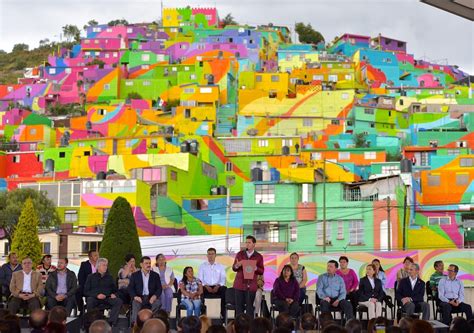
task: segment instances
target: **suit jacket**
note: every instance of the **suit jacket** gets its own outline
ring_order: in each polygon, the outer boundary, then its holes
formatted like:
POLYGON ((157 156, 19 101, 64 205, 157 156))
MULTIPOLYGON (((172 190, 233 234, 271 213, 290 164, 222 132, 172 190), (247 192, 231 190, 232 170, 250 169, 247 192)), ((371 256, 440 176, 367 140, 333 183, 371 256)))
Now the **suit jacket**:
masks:
MULTIPOLYGON (((23 285, 24 275, 23 271, 17 271, 12 274, 12 278, 10 284, 10 290, 11 294, 15 297, 19 297, 19 295, 22 291, 23 285)), ((33 270, 31 273, 31 291, 36 297, 40 297, 43 289, 42 274, 33 270)))
POLYGON ((402 278, 399 282, 395 294, 396 298, 400 303, 402 298, 406 297, 410 297, 415 303, 422 302, 424 301, 425 287, 425 282, 419 278, 416 281, 414 289, 412 289, 410 280, 409 276, 405 278, 402 278))
POLYGON ((80 290, 81 294, 83 293, 85 284, 88 276, 93 273, 92 272, 92 268, 90 263, 88 259, 87 261, 85 261, 81 262, 80 268, 78 274, 79 292, 80 290))
POLYGON ((385 295, 382 287, 382 283, 380 279, 376 278, 374 280, 374 288, 373 288, 367 276, 361 278, 359 282, 358 297, 360 302, 365 302, 372 298, 376 298, 380 302, 382 301, 385 295))
MULTIPOLYGON (((129 284, 128 288, 129 294, 132 300, 136 296, 143 296, 143 282, 142 271, 140 270, 136 272, 131 275, 129 284)), ((162 292, 162 286, 159 274, 153 271, 150 271, 149 275, 148 286, 149 296, 154 295, 159 298, 162 292)))
MULTIPOLYGON (((45 287, 46 291, 46 295, 53 298, 57 296, 58 278, 58 271, 54 271, 49 274, 45 287)), ((72 297, 76 293, 77 289, 77 279, 75 273, 68 269, 67 270, 66 277, 67 297, 72 297)))
POLYGON ((249 291, 256 292, 258 288, 257 283, 257 275, 263 275, 264 271, 263 256, 255 250, 250 258, 247 257, 246 250, 241 250, 243 251, 238 252, 235 258, 232 268, 234 272, 237 272, 234 282, 233 287, 238 290, 243 290, 243 291, 247 290, 247 283, 249 287, 249 291), (240 266, 237 270, 235 267, 235 262, 244 260, 256 260, 256 270, 253 277, 253 280, 244 280, 243 266, 240 266))

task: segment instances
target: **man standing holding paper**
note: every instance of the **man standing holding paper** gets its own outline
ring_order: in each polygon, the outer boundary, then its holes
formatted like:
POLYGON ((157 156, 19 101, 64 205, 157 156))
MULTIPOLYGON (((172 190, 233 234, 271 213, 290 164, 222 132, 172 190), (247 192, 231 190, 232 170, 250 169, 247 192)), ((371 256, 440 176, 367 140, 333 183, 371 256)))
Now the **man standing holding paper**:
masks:
POLYGON ((235 296, 236 316, 244 312, 244 308, 247 315, 253 317, 254 313, 254 309, 253 305, 257 289, 257 276, 264 274, 263 256, 255 250, 256 242, 255 237, 248 235, 246 238, 246 250, 243 250, 237 253, 232 267, 233 271, 237 272, 233 286, 235 290, 235 296))

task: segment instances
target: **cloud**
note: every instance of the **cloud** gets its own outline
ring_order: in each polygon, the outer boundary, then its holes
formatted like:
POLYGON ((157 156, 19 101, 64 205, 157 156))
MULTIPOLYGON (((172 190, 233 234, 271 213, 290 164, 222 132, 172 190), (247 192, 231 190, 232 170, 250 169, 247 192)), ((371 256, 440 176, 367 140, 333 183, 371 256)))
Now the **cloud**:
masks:
MULTIPOLYGON (((422 58, 455 64, 470 73, 474 73, 474 28, 470 21, 421 3, 417 0, 277 0, 222 0, 206 2, 194 0, 163 0, 164 7, 202 6, 217 6, 221 17, 231 12, 238 22, 252 24, 265 24, 271 22, 278 25, 286 25, 292 28, 296 22, 308 22, 325 36, 327 41, 331 41, 334 37, 346 32, 375 36, 379 33, 408 42, 408 52, 415 54, 415 58, 422 58)), ((117 18, 124 18, 131 22, 147 22, 160 18, 161 3, 157 0, 135 0, 131 1, 97 0, 0 0, 0 49, 10 51, 14 44, 24 42, 35 48, 41 39, 59 40, 62 25, 73 24, 81 28, 88 20, 95 19, 102 24, 117 18)))

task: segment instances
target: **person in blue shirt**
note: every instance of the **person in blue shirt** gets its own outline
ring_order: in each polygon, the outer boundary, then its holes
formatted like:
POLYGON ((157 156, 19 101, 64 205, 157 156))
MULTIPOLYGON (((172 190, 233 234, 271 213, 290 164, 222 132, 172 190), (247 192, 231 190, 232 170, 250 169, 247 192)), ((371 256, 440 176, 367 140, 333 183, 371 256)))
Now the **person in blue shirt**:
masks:
POLYGON ((451 264, 448 269, 448 276, 440 279, 438 286, 438 297, 440 301, 439 307, 440 307, 443 323, 449 326, 452 320, 452 311, 456 309, 456 312, 464 312, 468 321, 473 318, 472 307, 468 304, 464 303, 464 287, 463 282, 459 279, 457 279, 457 275, 459 268, 457 265, 451 264))
POLYGON ((343 280, 340 276, 336 274, 339 265, 337 261, 331 259, 327 264, 327 272, 319 276, 317 282, 317 295, 321 301, 321 312, 323 313, 332 311, 335 309, 342 311, 347 321, 353 318, 353 313, 351 304, 346 299, 346 288, 343 280))

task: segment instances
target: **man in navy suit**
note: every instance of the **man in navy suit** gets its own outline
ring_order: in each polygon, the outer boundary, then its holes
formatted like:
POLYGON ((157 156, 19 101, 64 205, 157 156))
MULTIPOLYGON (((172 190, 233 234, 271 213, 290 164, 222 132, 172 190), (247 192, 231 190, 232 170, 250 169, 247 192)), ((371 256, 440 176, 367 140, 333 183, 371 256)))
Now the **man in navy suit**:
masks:
POLYGON ((422 311, 422 320, 429 320, 430 316, 430 308, 428 303, 424 302, 425 286, 425 282, 419 278, 419 264, 412 263, 409 269, 409 276, 401 279, 397 288, 396 289, 396 299, 402 303, 402 310, 409 316, 413 315, 417 311, 422 311))
POLYGON ((136 322, 138 312, 145 306, 151 307, 152 311, 155 312, 160 309, 161 305, 160 298, 162 291, 162 287, 159 274, 151 270, 151 259, 147 256, 143 256, 140 261, 141 270, 134 273, 131 276, 128 288, 129 294, 132 301, 132 307, 131 320, 132 324, 136 322))
POLYGON ((78 307, 78 310, 82 313, 84 309, 83 297, 84 295, 84 287, 88 276, 91 274, 96 272, 96 264, 100 254, 95 250, 90 250, 88 253, 88 260, 81 262, 80 268, 78 274, 78 282, 79 286, 76 295, 76 303, 78 307))

